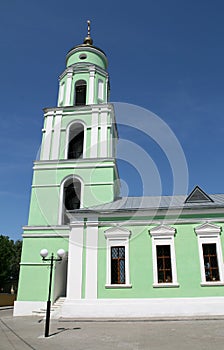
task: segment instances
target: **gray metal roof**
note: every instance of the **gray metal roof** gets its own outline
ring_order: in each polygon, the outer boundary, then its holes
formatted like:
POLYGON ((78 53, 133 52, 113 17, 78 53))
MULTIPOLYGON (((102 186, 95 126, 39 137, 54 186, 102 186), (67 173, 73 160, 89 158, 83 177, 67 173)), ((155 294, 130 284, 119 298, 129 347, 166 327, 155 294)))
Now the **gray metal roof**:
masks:
POLYGON ((224 194, 216 194, 210 195, 209 193, 209 197, 214 201, 203 201, 184 203, 188 196, 183 195, 169 196, 158 196, 136 197, 123 197, 111 202, 101 205, 92 207, 89 209, 100 211, 126 210, 145 209, 151 209, 158 208, 162 209, 173 208, 197 208, 208 207, 212 208, 219 207, 224 207, 224 194))

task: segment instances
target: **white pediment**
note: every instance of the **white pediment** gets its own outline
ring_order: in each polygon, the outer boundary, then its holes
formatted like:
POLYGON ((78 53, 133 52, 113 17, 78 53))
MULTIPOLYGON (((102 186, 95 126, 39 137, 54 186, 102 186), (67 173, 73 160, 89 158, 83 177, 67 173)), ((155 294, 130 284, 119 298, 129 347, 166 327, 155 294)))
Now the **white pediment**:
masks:
POLYGON ((153 228, 149 231, 151 236, 167 236, 174 235, 176 231, 175 228, 174 228, 170 226, 164 225, 160 225, 158 226, 153 228))
POLYGON ((131 233, 128 229, 123 228, 119 227, 113 227, 105 231, 104 232, 106 238, 126 238, 130 237, 131 233))
POLYGON ((200 235, 205 234, 203 235, 210 234, 220 234, 221 230, 221 227, 217 226, 217 225, 206 222, 206 223, 203 224, 199 226, 194 229, 196 234, 198 235, 198 234, 200 235))

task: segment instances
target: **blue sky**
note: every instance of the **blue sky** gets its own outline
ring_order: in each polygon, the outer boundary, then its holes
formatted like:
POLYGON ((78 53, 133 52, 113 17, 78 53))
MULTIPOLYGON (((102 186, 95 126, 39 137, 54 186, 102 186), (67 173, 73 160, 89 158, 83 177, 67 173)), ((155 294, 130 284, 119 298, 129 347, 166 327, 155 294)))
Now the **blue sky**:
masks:
MULTIPOLYGON (((189 176, 189 191, 197 184, 208 193, 224 193, 223 177, 224 93, 224 48, 223 44, 224 30, 223 18, 224 4, 221 0, 211 1, 175 0, 139 1, 132 4, 128 1, 85 1, 31 0, 2 0, 0 4, 1 83, 0 138, 1 169, 0 174, 0 196, 1 210, 0 233, 8 235, 14 239, 21 238, 22 226, 27 223, 30 189, 32 178, 32 163, 35 159, 40 143, 43 118, 42 108, 56 106, 59 73, 64 70, 66 54, 71 47, 81 43, 86 34, 86 19, 92 20, 92 35, 95 45, 103 49, 108 56, 111 87, 111 101, 123 102, 140 106, 157 114, 171 128, 181 144, 188 164, 189 176)), ((151 140, 145 138, 129 128, 120 127, 120 139, 135 137, 136 142, 149 153, 158 168, 162 181, 162 194, 172 194, 172 180, 166 157, 159 147, 151 140)), ((129 186, 129 195, 142 195, 140 176, 134 167, 123 160, 119 162, 120 175, 129 186)), ((156 194, 149 188, 144 195, 156 194)))

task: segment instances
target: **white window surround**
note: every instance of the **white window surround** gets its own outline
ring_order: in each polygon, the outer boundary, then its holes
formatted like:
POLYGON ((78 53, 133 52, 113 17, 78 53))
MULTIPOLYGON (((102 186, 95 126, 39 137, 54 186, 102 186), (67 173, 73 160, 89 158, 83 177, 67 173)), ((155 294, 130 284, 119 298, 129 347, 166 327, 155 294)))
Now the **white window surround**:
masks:
POLYGON ((83 200, 84 184, 82 179, 78 176, 74 175, 69 175, 71 176, 67 176, 61 183, 60 188, 59 207, 58 221, 58 225, 62 225, 63 218, 64 212, 64 203, 63 205, 64 199, 64 189, 65 183, 71 179, 75 182, 75 180, 79 181, 81 185, 81 189, 80 190, 81 194, 80 199, 80 208, 83 208, 83 200))
MULTIPOLYGON (((83 158, 86 158, 86 125, 82 120, 76 119, 78 120, 75 120, 70 123, 69 124, 66 129, 66 137, 65 152, 64 156, 67 161, 68 157, 68 153, 69 141, 70 129, 76 124, 82 124, 84 129, 83 147, 83 158)), ((70 160, 71 162, 71 159, 70 160)))
POLYGON ((201 281, 201 286, 205 286, 224 285, 224 274, 223 257, 220 238, 221 230, 222 229, 218 226, 207 222, 199 226, 194 229, 196 234, 198 238, 198 242, 199 256, 200 261, 201 281), (206 281, 206 279, 204 265, 203 249, 202 246, 204 244, 216 244, 216 249, 217 257, 219 272, 220 281, 206 281))
POLYGON ((63 83, 60 83, 59 88, 59 96, 58 103, 60 106, 63 102, 64 98, 65 86, 65 82, 61 82, 63 83))
POLYGON ((177 280, 176 259, 174 241, 174 238, 176 231, 175 229, 169 226, 161 225, 150 229, 150 231, 149 232, 152 238, 152 246, 153 268, 153 287, 179 287, 179 282, 178 284, 177 280), (158 283, 158 277, 157 258, 157 254, 156 247, 159 245, 169 245, 170 247, 171 260, 172 278, 172 282, 170 283, 158 283))
POLYGON ((103 101, 104 97, 104 83, 102 79, 99 79, 98 82, 98 99, 101 101, 103 101))
POLYGON ((105 287, 108 288, 131 288, 132 286, 130 283, 130 273, 129 252, 129 241, 131 234, 132 233, 128 230, 123 228, 115 227, 116 228, 111 228, 105 231, 104 234, 107 241, 107 247, 106 245, 107 253, 106 278, 106 283, 105 287), (115 247, 118 246, 124 246, 125 248, 125 284, 111 284, 111 247, 115 247))

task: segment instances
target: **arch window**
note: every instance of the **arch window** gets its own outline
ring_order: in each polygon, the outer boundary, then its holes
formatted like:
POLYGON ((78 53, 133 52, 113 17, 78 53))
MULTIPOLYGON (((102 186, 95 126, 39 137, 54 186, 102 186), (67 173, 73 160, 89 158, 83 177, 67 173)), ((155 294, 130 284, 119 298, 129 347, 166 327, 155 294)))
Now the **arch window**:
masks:
POLYGON ((68 154, 68 159, 76 159, 81 158, 83 157, 83 153, 84 135, 84 128, 82 124, 76 123, 70 127, 69 134, 68 154))
POLYGON ((63 189, 63 208, 62 223, 65 224, 69 223, 69 211, 75 210, 80 208, 81 188, 81 184, 79 180, 77 179, 71 178, 73 179, 68 179, 65 183, 63 189))
POLYGON ((75 100, 74 98, 75 104, 74 102, 75 106, 87 105, 86 104, 86 87, 87 89, 86 81, 84 80, 78 80, 75 85, 75 100))

